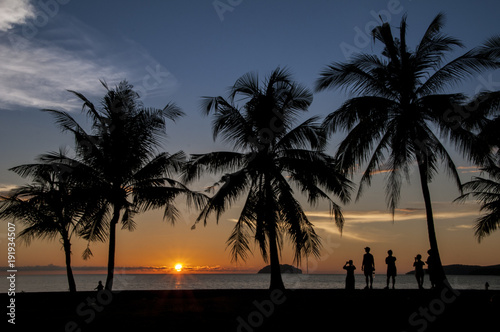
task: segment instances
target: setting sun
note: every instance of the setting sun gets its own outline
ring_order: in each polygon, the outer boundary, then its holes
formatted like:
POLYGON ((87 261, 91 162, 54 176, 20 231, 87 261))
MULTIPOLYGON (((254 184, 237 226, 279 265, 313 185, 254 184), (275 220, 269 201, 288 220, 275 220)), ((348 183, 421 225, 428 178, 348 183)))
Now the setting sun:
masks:
POLYGON ((181 266, 183 265, 179 263, 177 264, 176 264, 174 268, 175 268, 175 270, 179 272, 181 271, 183 266, 181 266))

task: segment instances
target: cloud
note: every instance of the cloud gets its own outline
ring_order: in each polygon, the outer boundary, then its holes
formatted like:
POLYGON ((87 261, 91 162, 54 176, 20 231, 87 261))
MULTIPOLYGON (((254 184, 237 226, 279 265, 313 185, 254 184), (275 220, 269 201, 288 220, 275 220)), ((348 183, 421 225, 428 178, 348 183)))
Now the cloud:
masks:
POLYGON ((379 242, 379 241, 374 239, 373 236, 367 237, 369 236, 364 236, 358 232, 355 232, 351 226, 347 224, 343 226, 345 227, 341 233, 337 226, 331 222, 318 222, 314 223, 315 229, 320 229, 330 234, 341 236, 344 238, 350 239, 366 243, 370 243, 379 242))
POLYGON ((9 48, 0 48, 0 58, 5 59, 0 65, 0 71, 4 74, 0 82, 0 100, 9 108, 24 107, 47 108, 54 108, 70 110, 76 107, 73 96, 66 91, 66 89, 76 89, 83 92, 97 94, 96 87, 99 87, 98 76, 114 78, 118 75, 125 76, 114 68, 100 65, 91 60, 82 58, 69 51, 53 45, 44 46, 37 43, 30 43, 24 50, 20 51, 9 48))
POLYGON ((467 230, 471 230, 473 229, 473 225, 469 224, 461 224, 459 225, 454 225, 450 227, 447 228, 448 231, 452 231, 467 230))
POLYGON ((468 173, 480 173, 481 171, 479 167, 477 166, 460 166, 456 168, 463 174, 468 173))
POLYGON ((7 192, 20 186, 17 186, 19 185, 5 183, 0 183, 0 192, 7 192))
POLYGON ((379 174, 390 173, 394 171, 393 169, 379 169, 381 170, 376 170, 371 172, 370 175, 375 175, 379 174))
POLYGON ((34 17, 35 8, 31 5, 29 0, 2 0, 0 3, 0 31, 7 31, 11 29, 18 24, 24 24, 28 18, 34 17))
POLYGON ((18 185, 8 184, 4 184, 0 183, 0 195, 5 195, 9 193, 12 190, 18 187, 18 185))
MULTIPOLYGON (((370 211, 345 211, 343 213, 346 223, 353 224, 389 222, 393 222, 393 217, 391 213, 387 211, 375 210, 370 211)), ((426 214, 424 209, 416 208, 405 208, 403 209, 396 209, 396 212, 394 216, 394 221, 400 221, 419 220, 426 219, 426 214)), ((477 216, 477 209, 471 210, 467 209, 462 211, 439 211, 434 211, 434 219, 452 219, 477 216)), ((307 212, 307 216, 313 218, 324 218, 332 219, 328 211, 315 211, 313 212, 307 212)))
POLYGON ((82 93, 91 99, 102 96, 105 92, 98 80, 106 80, 111 87, 125 79, 133 84, 142 97, 168 94, 177 87, 177 79, 147 52, 142 46, 130 39, 106 36, 77 19, 58 13, 45 28, 34 35, 27 35, 21 27, 7 32, 0 37, 0 71, 2 75, 0 82, 0 102, 4 108, 13 110, 21 108, 53 108, 71 111, 81 109, 81 103, 66 90, 75 90, 82 93))

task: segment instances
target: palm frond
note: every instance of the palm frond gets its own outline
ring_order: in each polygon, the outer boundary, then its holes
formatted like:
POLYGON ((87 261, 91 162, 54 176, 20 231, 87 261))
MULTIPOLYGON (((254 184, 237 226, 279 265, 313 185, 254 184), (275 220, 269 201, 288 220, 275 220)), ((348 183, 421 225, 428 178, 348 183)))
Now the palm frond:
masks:
POLYGON ((418 89, 416 92, 419 95, 424 96, 443 91, 446 87, 454 87, 459 82, 471 77, 475 74, 480 73, 486 70, 497 69, 500 65, 499 61, 489 53, 485 53, 482 48, 476 48, 469 51, 444 65, 430 76, 418 89))
POLYGON ((175 122, 176 119, 180 117, 185 116, 185 113, 174 103, 168 103, 162 110, 162 116, 175 122))
POLYGON ((203 154, 193 154, 190 160, 186 163, 182 173, 182 181, 185 183, 189 183, 200 178, 203 173, 207 172, 211 174, 217 174, 221 172, 229 172, 244 167, 247 161, 247 155, 241 153, 220 151, 221 152, 214 152, 203 154))
POLYGON ((286 132, 286 133, 278 142, 275 148, 277 150, 283 150, 294 149, 302 147, 309 146, 313 149, 318 150, 324 150, 326 143, 326 137, 325 133, 321 129, 317 121, 318 121, 319 117, 313 117, 308 119, 294 128, 286 132))
POLYGON ((220 186, 217 192, 210 198, 198 217, 196 223, 203 220, 205 225, 209 216, 214 212, 218 223, 218 221, 227 208, 239 198, 249 186, 249 177, 246 171, 242 170, 236 172, 224 175, 221 179, 219 183, 220 186))

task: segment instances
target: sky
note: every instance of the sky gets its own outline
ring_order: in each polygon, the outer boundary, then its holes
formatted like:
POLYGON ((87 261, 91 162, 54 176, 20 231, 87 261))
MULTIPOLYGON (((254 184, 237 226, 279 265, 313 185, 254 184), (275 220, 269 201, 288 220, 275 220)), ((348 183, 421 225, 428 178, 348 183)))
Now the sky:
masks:
MULTIPOLYGON (((288 67, 296 81, 311 88, 325 66, 334 61, 346 61, 357 52, 378 52, 368 33, 381 19, 397 28, 404 13, 408 16, 408 45, 415 45, 435 15, 444 11, 447 19, 443 32, 461 39, 467 48, 455 50, 448 60, 500 33, 498 18, 500 3, 496 1, 459 1, 393 0, 376 1, 220 0, 175 1, 89 0, 0 0, 0 191, 5 192, 28 181, 7 170, 14 166, 32 162, 37 155, 65 147, 72 150, 72 137, 59 131, 50 115, 39 110, 46 108, 69 111, 81 124, 89 125, 81 111, 81 103, 66 90, 77 90, 96 103, 106 92, 98 80, 105 80, 111 87, 126 79, 136 87, 145 106, 160 108, 173 101, 187 114, 181 120, 168 125, 168 137, 161 148, 172 153, 181 150, 189 154, 231 149, 221 142, 212 140, 210 118, 202 115, 199 104, 202 96, 227 96, 227 89, 243 74, 254 70, 262 78, 278 67, 288 67)), ((400 204, 394 219, 386 207, 383 172, 374 176, 372 186, 366 190, 360 200, 343 206, 346 223, 341 235, 329 216, 327 205, 308 206, 303 198, 304 208, 323 241, 322 257, 302 261, 301 268, 312 273, 342 273, 342 265, 351 258, 359 266, 366 246, 371 246, 378 274, 384 272, 387 250, 393 249, 400 274, 411 270, 414 256, 420 253, 425 257, 429 246, 424 206, 415 168, 409 183, 404 185, 400 204)), ((177 204, 184 214, 174 226, 162 220, 162 211, 152 211, 136 217, 138 227, 134 232, 118 231, 116 258, 117 271, 172 272, 175 263, 183 263, 185 272, 255 272, 265 265, 256 246, 247 262, 232 263, 225 244, 242 204, 238 202, 216 223, 213 218, 207 225, 191 230, 198 211, 185 209, 181 198, 177 204)), ((473 201, 462 204, 451 203, 460 194, 444 171, 436 177, 431 186, 437 233, 443 264, 499 265, 500 231, 478 243, 473 234, 474 219, 479 216, 478 205, 473 201)), ((30 246, 18 245, 16 264, 20 266, 64 266, 64 254, 60 242, 33 241, 30 246)), ((73 264, 81 273, 90 267, 104 267, 107 262, 107 243, 92 244, 93 257, 85 262, 81 257, 87 242, 73 238, 73 264)), ((351 96, 344 91, 327 91, 315 94, 307 116, 326 116, 351 96)), ((454 91, 472 95, 480 91, 500 88, 500 71, 478 75, 455 87, 454 91)), ((450 147, 464 183, 479 174, 477 167, 464 160, 450 147)), ((7 248, 7 222, 0 224, 0 248, 7 248)), ((199 190, 216 182, 217 178, 206 177, 190 187, 199 190)), ((293 254, 286 243, 280 262, 292 264, 293 254)), ((342 136, 335 135, 327 149, 332 155, 342 136)), ((7 256, 0 257, 0 266, 7 266, 7 256)))

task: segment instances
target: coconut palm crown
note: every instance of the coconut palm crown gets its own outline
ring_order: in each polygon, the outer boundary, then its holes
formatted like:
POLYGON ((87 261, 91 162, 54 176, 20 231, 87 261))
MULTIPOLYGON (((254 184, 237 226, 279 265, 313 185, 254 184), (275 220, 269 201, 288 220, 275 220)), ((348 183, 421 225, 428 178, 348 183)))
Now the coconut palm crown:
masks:
POLYGON ((47 161, 65 157, 64 152, 58 153, 43 155, 38 158, 39 163, 27 164, 14 167, 10 170, 25 178, 32 178, 32 183, 15 188, 6 195, 0 197, 0 219, 11 219, 16 222, 20 222, 24 227, 18 234, 19 239, 28 245, 35 239, 41 239, 52 240, 59 239, 65 254, 65 259, 68 284, 70 292, 76 292, 76 285, 71 266, 71 241, 74 236, 79 236, 85 225, 84 215, 93 215, 87 209, 87 196, 80 191, 80 184, 70 165, 58 164, 53 164, 47 161))
POLYGON ((80 172, 86 174, 87 181, 86 185, 98 199, 98 215, 94 216, 94 222, 86 224, 83 234, 89 240, 104 238, 109 240, 108 267, 108 274, 105 288, 112 290, 114 274, 116 238, 116 226, 121 221, 122 229, 133 230, 136 226, 134 217, 137 213, 153 209, 164 208, 164 218, 174 223, 179 214, 173 200, 180 194, 186 195, 188 204, 201 204, 206 195, 192 192, 173 177, 182 167, 186 157, 182 151, 172 154, 158 151, 161 146, 161 139, 166 137, 166 119, 175 120, 184 113, 173 104, 169 104, 162 109, 148 108, 143 107, 132 85, 123 80, 114 90, 102 82, 107 92, 103 98, 100 107, 96 106, 80 93, 72 91, 83 103, 83 108, 92 124, 91 133, 87 132, 69 113, 55 110, 45 110, 52 114, 63 131, 68 131, 74 135, 76 157, 72 161, 80 172))
POLYGON ((362 194, 365 185, 369 185, 374 174, 381 170, 389 171, 386 182, 387 204, 393 213, 399 202, 401 185, 404 179, 409 180, 411 168, 416 164, 418 168, 426 212, 430 246, 436 256, 438 280, 445 281, 437 244, 429 186, 442 163, 456 184, 460 187, 460 178, 454 163, 443 144, 443 139, 448 139, 467 155, 471 152, 471 133, 449 119, 453 111, 462 107, 466 97, 460 93, 448 93, 448 89, 454 87, 461 81, 483 71, 498 68, 499 63, 492 47, 500 48, 500 38, 493 38, 484 45, 473 49, 445 64, 445 55, 463 45, 459 40, 442 33, 444 14, 438 14, 429 25, 422 38, 414 49, 410 49, 406 41, 407 21, 406 16, 402 17, 397 38, 393 35, 389 23, 384 23, 373 30, 373 39, 383 45, 380 56, 362 53, 343 63, 333 63, 324 69, 316 83, 316 90, 344 88, 354 95, 339 108, 325 118, 323 126, 330 133, 347 130, 347 135, 338 148, 337 156, 343 168, 350 170, 351 174, 362 164, 366 164, 359 186, 358 197, 362 194))
POLYGON ((271 271, 270 289, 284 288, 279 266, 279 253, 286 235, 295 249, 295 260, 298 264, 303 255, 320 256, 320 239, 297 198, 293 186, 306 195, 309 203, 316 204, 320 200, 328 200, 331 213, 338 227, 342 228, 344 221, 340 206, 329 197, 332 192, 343 202, 349 201, 351 184, 339 170, 335 161, 323 152, 326 142, 325 136, 319 125, 317 116, 296 124, 300 114, 306 112, 312 101, 312 93, 293 81, 289 72, 285 69, 277 68, 261 83, 256 73, 248 73, 239 78, 230 89, 229 98, 217 97, 204 97, 203 109, 206 114, 213 114, 213 129, 214 141, 218 136, 233 146, 233 151, 193 155, 185 170, 184 178, 187 182, 197 179, 204 173, 223 176, 211 189, 215 192, 202 210, 196 222, 202 221, 206 224, 210 215, 214 214, 218 222, 223 213, 240 198, 244 199, 242 211, 227 242, 233 260, 247 259, 252 235, 265 261, 270 257, 271 271), (243 102, 243 107, 238 107, 237 102, 243 102))

